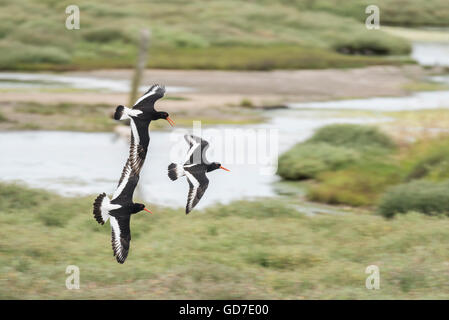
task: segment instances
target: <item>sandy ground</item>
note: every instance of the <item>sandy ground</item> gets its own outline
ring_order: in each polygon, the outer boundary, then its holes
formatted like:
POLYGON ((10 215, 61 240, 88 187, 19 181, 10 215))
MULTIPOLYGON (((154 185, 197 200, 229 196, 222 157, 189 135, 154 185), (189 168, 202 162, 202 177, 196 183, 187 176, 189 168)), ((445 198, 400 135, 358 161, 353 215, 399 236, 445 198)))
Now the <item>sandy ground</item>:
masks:
MULTIPOLYGON (((147 70, 144 74, 143 84, 159 83, 168 86, 180 86, 193 88, 194 92, 170 94, 174 96, 187 98, 183 100, 162 100, 158 105, 168 111, 185 111, 196 109, 239 104, 244 99, 249 99, 256 105, 266 105, 293 102, 359 98, 377 96, 397 96, 407 94, 403 88, 405 84, 421 79, 425 74, 424 70, 418 66, 405 66, 401 67, 383 66, 356 69, 294 70, 237 72, 231 71, 166 70, 147 70)), ((77 102, 85 104, 96 103, 104 103, 113 105, 128 104, 128 98, 127 94, 84 92, 31 92, 3 92, 0 96, 0 102, 27 101, 35 101, 40 103, 77 102)), ((97 70, 95 71, 73 72, 63 73, 67 76, 89 76, 108 79, 130 79, 132 75, 132 70, 97 70)))

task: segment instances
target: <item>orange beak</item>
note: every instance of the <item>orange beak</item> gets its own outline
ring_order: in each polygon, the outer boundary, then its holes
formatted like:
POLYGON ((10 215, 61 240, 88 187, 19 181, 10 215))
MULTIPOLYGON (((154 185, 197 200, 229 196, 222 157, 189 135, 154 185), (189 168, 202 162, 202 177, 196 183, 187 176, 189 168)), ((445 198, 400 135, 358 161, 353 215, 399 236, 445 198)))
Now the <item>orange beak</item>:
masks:
POLYGON ((175 124, 173 120, 172 120, 168 115, 166 119, 172 127, 173 126, 175 125, 175 124))
POLYGON ((220 169, 222 169, 226 171, 230 171, 230 170, 221 166, 220 165, 220 169))
POLYGON ((144 209, 144 210, 150 213, 151 215, 152 213, 149 209, 145 208, 144 209))

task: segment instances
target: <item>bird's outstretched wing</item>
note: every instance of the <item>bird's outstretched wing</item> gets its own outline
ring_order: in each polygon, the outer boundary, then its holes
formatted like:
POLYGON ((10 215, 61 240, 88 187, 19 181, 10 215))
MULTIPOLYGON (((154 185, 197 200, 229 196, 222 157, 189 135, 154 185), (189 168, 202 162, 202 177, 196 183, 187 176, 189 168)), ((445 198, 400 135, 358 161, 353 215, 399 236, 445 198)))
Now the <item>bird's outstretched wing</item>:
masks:
POLYGON ((148 124, 145 123, 137 119, 131 118, 130 122, 131 126, 131 132, 130 149, 128 161, 131 168, 136 175, 140 174, 141 169, 144 163, 146 157, 149 141, 148 124))
POLYGON ((130 159, 129 157, 123 169, 122 174, 117 187, 112 197, 111 203, 115 204, 117 203, 119 204, 123 203, 132 202, 133 194, 139 180, 139 175, 135 174, 133 170, 129 164, 130 159))
POLYGON ((114 193, 112 199, 115 202, 131 202, 134 190, 138 182, 140 173, 146 157, 149 140, 148 125, 141 121, 133 117, 130 117, 131 130, 130 149, 128 158, 122 172, 117 188, 114 193))
POLYGON ((189 148, 186 159, 185 165, 192 164, 207 164, 209 163, 205 157, 205 153, 209 146, 209 143, 205 140, 193 135, 186 135, 184 136, 185 140, 189 143, 189 148))
POLYGON ((110 216, 111 231, 111 240, 113 252, 116 258, 117 262, 123 264, 125 261, 128 255, 131 238, 130 227, 130 215, 125 216, 116 217, 110 216))
POLYGON ((157 84, 156 84, 152 86, 134 103, 133 109, 145 110, 146 111, 154 110, 154 103, 159 99, 163 97, 165 93, 165 87, 157 84))
POLYGON ((184 167, 185 172, 189 185, 189 190, 186 207, 186 214, 188 214, 198 203, 204 194, 208 186, 209 181, 206 175, 206 170, 204 166, 198 165, 193 165, 188 167, 184 167))

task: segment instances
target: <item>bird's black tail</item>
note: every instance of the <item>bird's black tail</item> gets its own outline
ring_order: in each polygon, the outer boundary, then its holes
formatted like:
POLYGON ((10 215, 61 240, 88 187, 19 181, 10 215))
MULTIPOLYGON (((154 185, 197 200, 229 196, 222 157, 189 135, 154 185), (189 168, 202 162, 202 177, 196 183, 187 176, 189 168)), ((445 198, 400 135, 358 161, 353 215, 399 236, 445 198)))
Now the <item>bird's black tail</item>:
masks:
POLYGON ((184 169, 180 165, 173 163, 171 163, 168 167, 168 174, 169 178, 173 181, 184 175, 184 169))
POLYGON ((120 120, 124 118, 122 118, 124 111, 124 107, 123 105, 119 105, 119 107, 118 105, 114 114, 114 119, 116 120, 120 120))

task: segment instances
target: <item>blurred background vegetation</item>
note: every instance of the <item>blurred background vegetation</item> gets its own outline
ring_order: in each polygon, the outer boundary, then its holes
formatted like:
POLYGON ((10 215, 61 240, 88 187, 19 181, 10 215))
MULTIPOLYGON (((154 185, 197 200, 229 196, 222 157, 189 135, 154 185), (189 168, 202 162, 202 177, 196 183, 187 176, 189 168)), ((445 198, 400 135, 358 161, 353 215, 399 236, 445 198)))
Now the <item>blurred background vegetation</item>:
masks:
POLYGON ((73 2, 48 0, 40 1, 18 0, 1 0, 2 10, 0 14, 0 69, 57 69, 91 69, 133 66, 139 29, 149 26, 152 31, 150 67, 178 69, 251 69, 349 67, 377 64, 397 64, 404 59, 383 59, 369 55, 384 55, 403 56, 409 53, 410 45, 406 40, 382 31, 373 32, 359 26, 366 20, 365 7, 374 4, 382 7, 382 23, 386 25, 409 26, 446 26, 449 13, 449 4, 445 0, 413 1, 399 1, 387 0, 367 1, 351 0, 265 1, 261 0, 251 1, 130 1, 124 3, 116 0, 107 2, 77 1, 81 14, 81 30, 72 31, 60 27, 67 17, 61 13, 73 2), (358 53, 363 55, 342 55, 341 52, 358 53))

